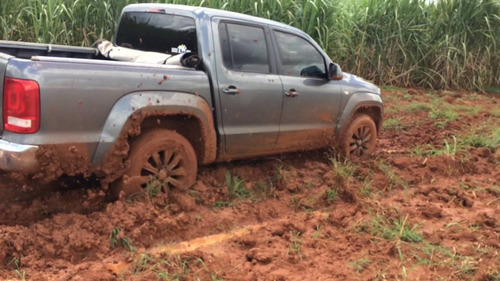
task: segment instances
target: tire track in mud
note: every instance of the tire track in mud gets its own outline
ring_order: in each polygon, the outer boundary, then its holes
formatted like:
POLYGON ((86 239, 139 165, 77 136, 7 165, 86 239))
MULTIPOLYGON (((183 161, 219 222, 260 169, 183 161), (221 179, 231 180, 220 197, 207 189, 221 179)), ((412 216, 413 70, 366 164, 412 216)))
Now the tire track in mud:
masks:
MULTIPOLYGON (((228 241, 245 236, 252 235, 264 228, 268 227, 272 224, 281 224, 289 222, 289 218, 284 218, 268 221, 262 223, 244 226, 234 230, 217 234, 200 237, 187 241, 183 241, 177 244, 170 245, 156 246, 152 248, 140 250, 134 253, 134 259, 139 257, 142 255, 149 255, 158 258, 162 256, 182 255, 201 250, 216 257, 224 255, 224 248, 217 248, 217 244, 221 244, 228 241)), ((301 220, 308 219, 326 219, 330 215, 326 212, 316 211, 311 213, 297 213, 295 219, 301 220)), ((115 274, 118 275, 130 270, 131 264, 126 262, 122 263, 108 264, 107 268, 115 274)))

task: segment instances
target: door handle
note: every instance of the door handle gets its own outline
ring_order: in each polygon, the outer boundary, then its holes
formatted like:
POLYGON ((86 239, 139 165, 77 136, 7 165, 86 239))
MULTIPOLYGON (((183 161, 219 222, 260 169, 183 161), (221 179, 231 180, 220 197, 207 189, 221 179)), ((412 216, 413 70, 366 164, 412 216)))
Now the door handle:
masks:
POLYGON ((235 95, 240 94, 240 90, 234 86, 230 86, 227 88, 223 88, 222 91, 224 94, 232 95, 235 95))
POLYGON ((285 96, 290 97, 296 97, 300 95, 301 94, 294 89, 290 89, 289 91, 285 92, 285 96))

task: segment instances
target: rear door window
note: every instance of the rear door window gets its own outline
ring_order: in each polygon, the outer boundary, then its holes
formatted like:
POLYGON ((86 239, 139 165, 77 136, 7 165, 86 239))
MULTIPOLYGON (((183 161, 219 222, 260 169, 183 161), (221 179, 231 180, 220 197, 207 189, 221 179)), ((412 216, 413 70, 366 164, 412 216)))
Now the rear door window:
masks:
POLYGON ((162 13, 132 12, 128 12, 123 14, 117 33, 116 44, 119 46, 131 48, 144 51, 150 51, 171 54, 190 52, 197 54, 198 48, 196 30, 196 25, 194 19, 189 17, 162 13))
POLYGON ((220 41, 223 53, 223 61, 226 68, 236 71, 246 72, 261 73, 265 74, 270 73, 269 57, 266 39, 264 29, 260 27, 250 26, 240 24, 228 23, 223 22, 219 26, 220 41))

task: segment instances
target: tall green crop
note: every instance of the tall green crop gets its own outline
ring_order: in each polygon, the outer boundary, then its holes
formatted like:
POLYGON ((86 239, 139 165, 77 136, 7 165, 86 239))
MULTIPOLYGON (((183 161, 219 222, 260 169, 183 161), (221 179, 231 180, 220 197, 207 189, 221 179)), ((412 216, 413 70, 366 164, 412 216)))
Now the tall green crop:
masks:
MULTIPOLYGON (((295 26, 311 35, 328 53, 334 61, 339 62, 345 71, 357 74, 380 84, 387 84, 399 86, 483 90, 500 87, 500 0, 350 0, 146 0, 141 2, 184 4, 229 10, 271 19, 295 26)), ((0 0, 0 39, 88 46, 100 38, 112 38, 121 9, 126 5, 138 2, 130 0, 0 0)))

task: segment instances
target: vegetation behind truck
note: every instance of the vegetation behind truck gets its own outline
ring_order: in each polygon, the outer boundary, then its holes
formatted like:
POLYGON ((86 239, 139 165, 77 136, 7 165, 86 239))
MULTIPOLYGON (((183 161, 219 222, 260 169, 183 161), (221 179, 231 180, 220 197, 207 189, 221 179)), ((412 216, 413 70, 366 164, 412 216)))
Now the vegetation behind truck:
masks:
POLYGON ((190 52, 200 56, 201 63, 197 68, 113 61, 91 48, 86 48, 0 41, 0 109, 0 169, 31 174, 36 178, 52 179, 64 175, 97 175, 104 184, 112 183, 113 191, 129 194, 139 191, 149 184, 159 185, 165 193, 171 188, 187 188, 195 183, 198 165, 285 152, 334 146, 349 157, 361 157, 374 153, 377 134, 381 127, 383 107, 379 88, 353 75, 344 73, 307 34, 290 26, 272 21, 231 12, 188 6, 160 4, 137 4, 124 7, 114 45, 144 51, 172 54, 190 52))

